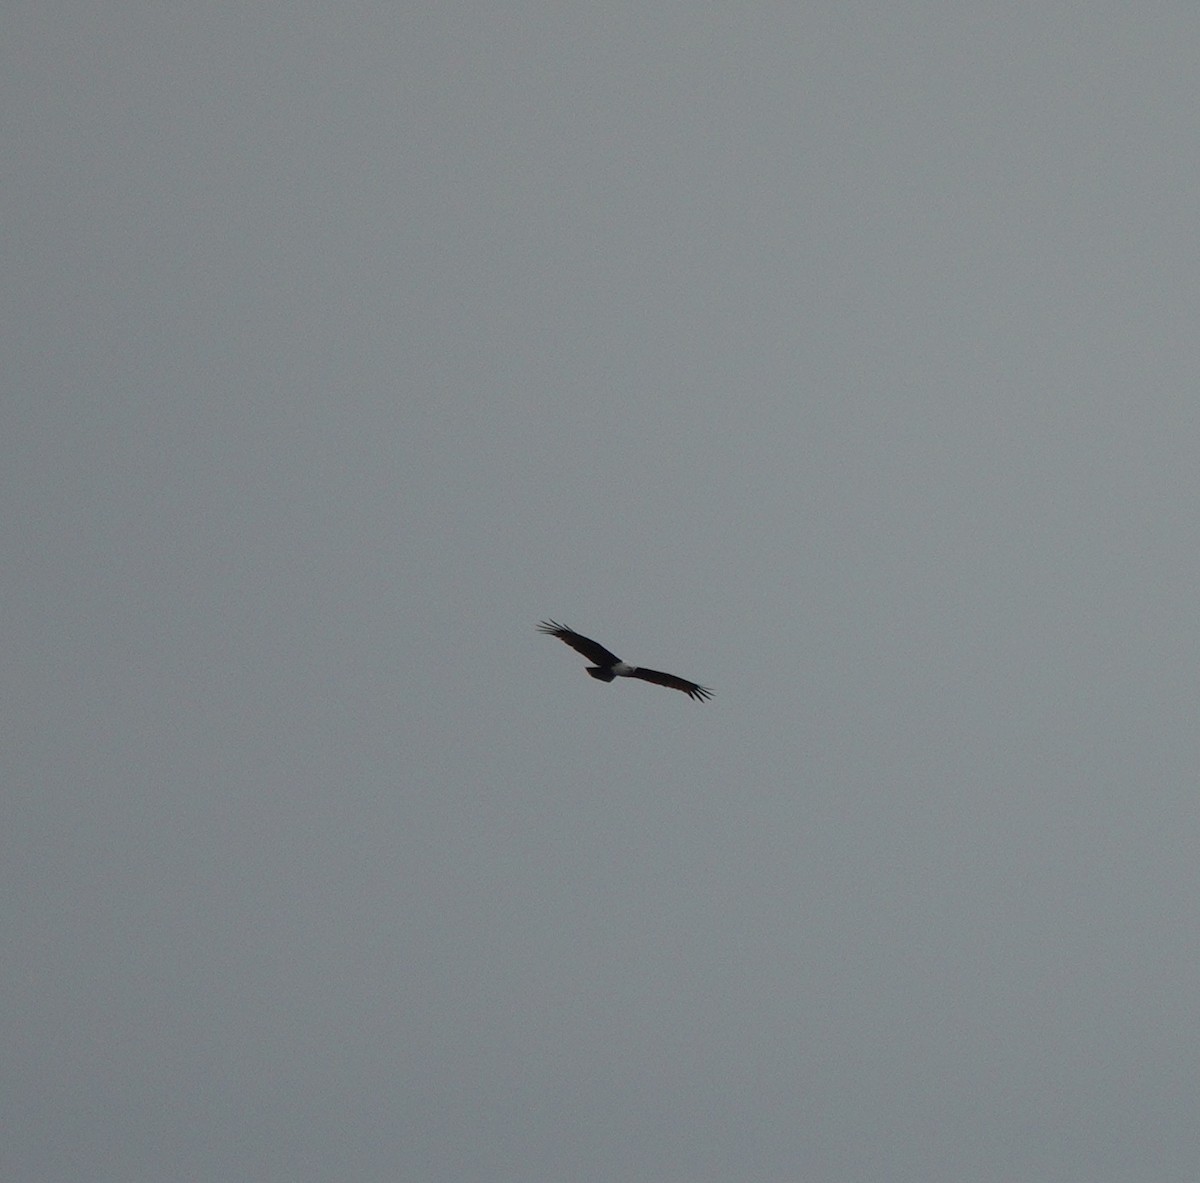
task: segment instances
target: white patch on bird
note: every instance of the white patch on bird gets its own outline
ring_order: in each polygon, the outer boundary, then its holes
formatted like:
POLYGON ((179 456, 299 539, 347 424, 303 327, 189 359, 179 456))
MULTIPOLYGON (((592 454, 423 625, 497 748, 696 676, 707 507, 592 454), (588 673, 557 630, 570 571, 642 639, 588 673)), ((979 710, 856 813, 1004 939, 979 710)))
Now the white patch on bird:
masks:
POLYGON ((631 676, 636 667, 623 661, 619 661, 611 668, 615 676, 631 676))

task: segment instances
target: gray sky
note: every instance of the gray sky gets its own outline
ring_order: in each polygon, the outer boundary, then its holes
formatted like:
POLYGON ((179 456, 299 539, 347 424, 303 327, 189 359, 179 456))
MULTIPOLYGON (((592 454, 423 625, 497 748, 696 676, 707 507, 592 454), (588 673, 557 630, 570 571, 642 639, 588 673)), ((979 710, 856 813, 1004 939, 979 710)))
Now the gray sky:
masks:
POLYGON ((1194 4, 858 5, 150 3, 8 5, 0 47, 4 217, 0 449, 3 737, 0 1174, 35 1183, 384 1180, 1191 1183, 1200 1175, 1200 822, 1196 713, 1200 401, 1197 75, 1200 15, 1194 4), (550 615, 628 657, 714 686, 711 705, 638 682, 594 683, 577 655, 533 629, 550 615))

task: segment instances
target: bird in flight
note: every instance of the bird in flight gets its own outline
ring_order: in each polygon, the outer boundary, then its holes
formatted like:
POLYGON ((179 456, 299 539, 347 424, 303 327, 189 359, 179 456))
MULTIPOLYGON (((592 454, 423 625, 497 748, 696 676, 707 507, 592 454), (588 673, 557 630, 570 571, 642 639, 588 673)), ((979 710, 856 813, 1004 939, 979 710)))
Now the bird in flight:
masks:
POLYGON ((595 664, 587 669, 588 675, 605 682, 611 682, 616 677, 631 677, 682 691, 695 700, 704 702, 713 696, 712 690, 674 675, 631 665, 621 660, 598 643, 551 620, 540 622, 538 631, 558 638, 595 664))

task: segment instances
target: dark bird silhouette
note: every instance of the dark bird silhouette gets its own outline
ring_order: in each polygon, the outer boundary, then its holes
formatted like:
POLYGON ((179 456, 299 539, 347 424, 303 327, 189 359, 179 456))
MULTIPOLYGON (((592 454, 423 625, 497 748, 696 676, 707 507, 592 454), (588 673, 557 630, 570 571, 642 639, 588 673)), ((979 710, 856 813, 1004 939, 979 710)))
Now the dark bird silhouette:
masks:
POLYGON ((604 682, 612 682, 615 677, 631 677, 682 691, 694 700, 705 701, 712 697, 714 691, 695 683, 665 672, 633 666, 621 660, 598 643, 551 620, 540 622, 538 631, 556 637, 594 663, 586 672, 593 677, 604 682))

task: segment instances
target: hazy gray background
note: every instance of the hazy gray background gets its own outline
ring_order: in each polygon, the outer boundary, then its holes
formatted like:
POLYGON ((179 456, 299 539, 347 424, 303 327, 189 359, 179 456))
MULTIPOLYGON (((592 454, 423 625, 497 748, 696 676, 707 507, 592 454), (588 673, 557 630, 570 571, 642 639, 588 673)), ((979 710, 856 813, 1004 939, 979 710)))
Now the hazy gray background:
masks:
POLYGON ((2 1174, 41 1183, 213 1180, 1187 1182, 1200 1178, 1200 809, 1197 797, 1200 15, 1194 4, 161 4, 9 4, 0 41, 3 177, 2 620, 2 1174), (640 683, 596 684, 578 656, 533 628, 552 615, 636 660, 715 686, 712 705, 640 683))

